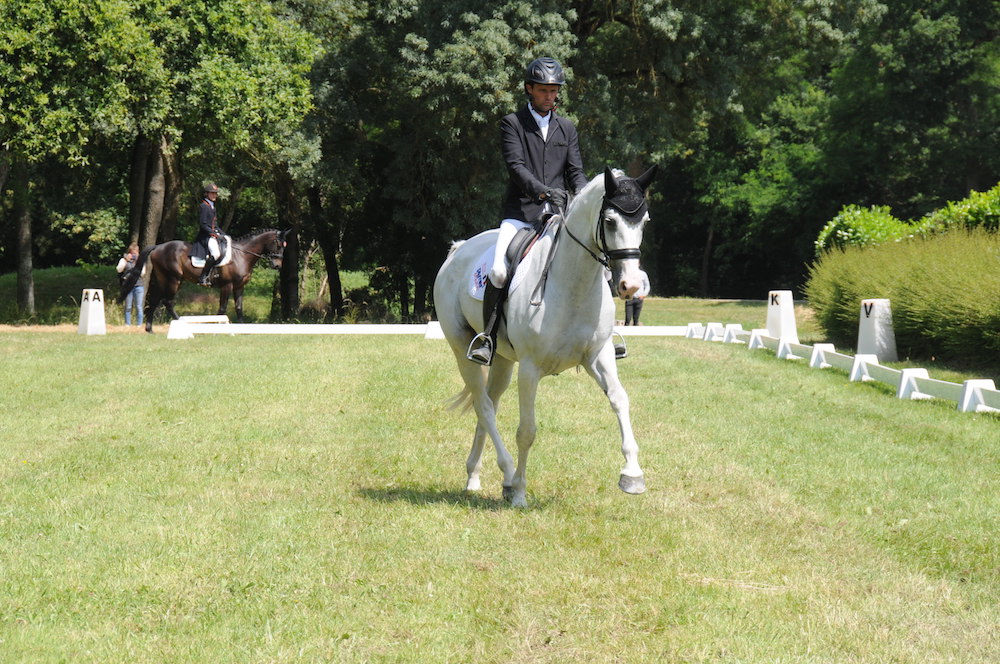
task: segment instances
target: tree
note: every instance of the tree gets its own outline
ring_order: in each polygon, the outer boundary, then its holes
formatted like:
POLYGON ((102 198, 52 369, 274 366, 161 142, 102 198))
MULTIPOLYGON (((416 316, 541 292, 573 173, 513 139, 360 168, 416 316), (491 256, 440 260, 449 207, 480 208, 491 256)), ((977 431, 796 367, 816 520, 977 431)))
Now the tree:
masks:
POLYGON ((133 109, 132 211, 142 210, 141 244, 153 244, 158 238, 169 239, 161 230, 174 231, 184 185, 182 164, 190 158, 198 164, 187 169, 207 179, 220 179, 219 167, 225 165, 238 174, 248 162, 258 175, 271 175, 276 153, 283 147, 283 141, 299 124, 312 103, 308 75, 315 53, 315 41, 293 21, 279 15, 271 2, 260 0, 226 0, 219 2, 176 0, 163 0, 138 6, 136 19, 146 27, 158 46, 156 62, 149 65, 166 73, 157 86, 147 86, 140 104, 133 109))
POLYGON ((77 165, 85 163, 85 147, 93 136, 125 121, 130 96, 129 77, 135 63, 152 48, 147 36, 131 22, 127 5, 120 2, 83 2, 79 0, 55 0, 43 3, 30 0, 10 0, 0 5, 0 142, 12 166, 18 243, 18 301, 21 312, 29 316, 34 314, 32 270, 32 207, 30 166, 49 156, 77 165))
POLYGON ((962 198, 971 190, 992 186, 1000 176, 998 96, 997 39, 1000 34, 1000 8, 994 3, 969 2, 920 2, 910 0, 890 3, 882 20, 863 29, 831 73, 831 109, 824 149, 833 184, 842 195, 862 205, 887 204, 902 218, 921 216, 948 200, 962 198))

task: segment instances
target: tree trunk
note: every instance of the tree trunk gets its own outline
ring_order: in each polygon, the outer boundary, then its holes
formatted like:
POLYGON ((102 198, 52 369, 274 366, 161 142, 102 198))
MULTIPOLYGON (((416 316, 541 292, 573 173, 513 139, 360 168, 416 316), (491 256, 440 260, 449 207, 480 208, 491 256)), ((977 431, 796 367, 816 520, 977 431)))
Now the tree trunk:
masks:
POLYGON ((180 168, 180 152, 164 138, 163 160, 165 181, 163 213, 159 235, 162 241, 177 239, 177 223, 181 196, 183 189, 183 180, 180 168))
POLYGON ((401 319, 404 323, 409 320, 410 316, 409 282, 405 272, 399 271, 396 275, 396 283, 401 309, 401 319))
POLYGON ((18 159, 13 165, 12 178, 14 213, 17 225, 17 300, 18 310, 21 315, 31 316, 35 314, 33 275, 31 215, 30 198, 27 165, 18 159))
POLYGON ((307 192, 311 221, 323 254, 326 267, 328 285, 330 290, 330 315, 337 318, 343 314, 344 302, 342 284, 339 273, 339 266, 337 256, 340 249, 340 239, 341 225, 338 217, 331 215, 328 207, 324 207, 321 193, 317 187, 310 187, 307 192))
POLYGON ((142 135, 138 135, 134 142, 130 167, 129 182, 130 205, 129 210, 129 243, 138 242, 145 204, 147 177, 147 172, 152 145, 149 139, 142 135))
POLYGON ((416 273, 414 279, 414 300, 413 305, 416 322, 421 323, 425 322, 427 310, 426 304, 427 300, 428 283, 425 277, 420 273, 416 273))
POLYGON ((286 237, 287 243, 279 276, 282 320, 289 320, 298 313, 300 306, 298 287, 299 244, 297 235, 301 225, 301 209, 295 195, 294 184, 286 164, 278 164, 274 170, 274 186, 279 224, 282 229, 293 230, 286 237))
POLYGON ((230 233, 230 227, 233 221, 240 197, 242 193, 245 189, 245 185, 241 183, 236 183, 229 191, 229 196, 221 225, 221 227, 226 234, 230 233))
POLYGON ((708 297, 709 285, 709 277, 711 258, 713 252, 714 234, 714 224, 710 223, 702 257, 699 284, 699 293, 701 297, 708 297))
POLYGON ((140 247, 145 247, 156 244, 162 220, 165 194, 165 177, 162 150, 165 141, 161 139, 161 142, 151 150, 149 165, 142 229, 140 237, 140 247))
POLYGON ((2 201, 6 183, 10 170, 10 156, 7 150, 0 149, 0 201, 2 201))

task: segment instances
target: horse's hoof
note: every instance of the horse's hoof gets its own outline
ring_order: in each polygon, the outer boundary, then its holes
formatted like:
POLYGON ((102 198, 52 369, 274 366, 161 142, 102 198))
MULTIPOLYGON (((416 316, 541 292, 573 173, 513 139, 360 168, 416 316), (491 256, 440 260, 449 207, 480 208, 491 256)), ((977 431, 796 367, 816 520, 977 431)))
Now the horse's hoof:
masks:
POLYGON ((509 503, 513 501, 513 490, 512 486, 503 486, 502 490, 502 494, 503 500, 509 503))
POLYGON ((468 480, 465 489, 466 492, 479 492, 481 489, 481 485, 480 480, 477 478, 468 480))
POLYGON ((619 488, 626 493, 635 495, 644 493, 646 489, 643 475, 635 476, 635 477, 622 474, 619 481, 619 488))

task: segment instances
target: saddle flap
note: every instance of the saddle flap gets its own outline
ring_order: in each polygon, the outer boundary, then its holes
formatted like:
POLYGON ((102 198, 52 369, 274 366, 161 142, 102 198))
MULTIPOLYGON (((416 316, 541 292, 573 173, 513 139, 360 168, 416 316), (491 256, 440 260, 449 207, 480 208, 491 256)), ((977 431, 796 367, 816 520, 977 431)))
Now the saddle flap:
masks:
MULTIPOLYGON (((232 240, 231 236, 222 233, 218 241, 214 238, 210 239, 210 243, 214 241, 218 243, 221 258, 215 267, 227 266, 232 260, 232 240)), ((205 259, 188 255, 193 268, 203 268, 205 264, 205 259)))
POLYGON ((519 229, 515 234, 507 248, 505 255, 505 260, 508 266, 515 268, 527 254, 534 242, 541 236, 542 228, 542 224, 537 224, 529 227, 519 229))
MULTIPOLYGON (((493 258, 495 251, 495 245, 491 245, 480 255, 479 259, 472 263, 469 284, 469 293, 472 298, 479 301, 483 300, 485 292, 487 280, 493 263, 493 258)), ((509 280, 509 286, 508 293, 514 292, 522 280, 523 271, 514 271, 509 280)))

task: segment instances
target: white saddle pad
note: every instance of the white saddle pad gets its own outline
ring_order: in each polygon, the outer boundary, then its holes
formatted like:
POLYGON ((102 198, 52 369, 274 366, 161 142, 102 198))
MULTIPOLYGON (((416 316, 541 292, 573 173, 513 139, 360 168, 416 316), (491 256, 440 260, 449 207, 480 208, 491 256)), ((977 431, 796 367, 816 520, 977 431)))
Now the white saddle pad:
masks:
MULTIPOLYGON (((493 258, 495 251, 495 245, 488 248, 473 265, 473 269, 470 276, 470 295, 474 300, 482 301, 484 297, 486 282, 493 263, 493 258)), ((515 271, 510 283, 509 294, 515 291, 522 279, 523 271, 515 271)))
MULTIPOLYGON (((227 235, 225 245, 226 249, 220 261, 216 265, 216 267, 227 265, 232 261, 232 247, 233 243, 231 237, 227 235)), ((190 257, 191 263, 194 268, 203 268, 205 264, 205 259, 200 258, 190 257)), ((209 242, 210 250, 213 243, 218 243, 213 237, 209 242)))

